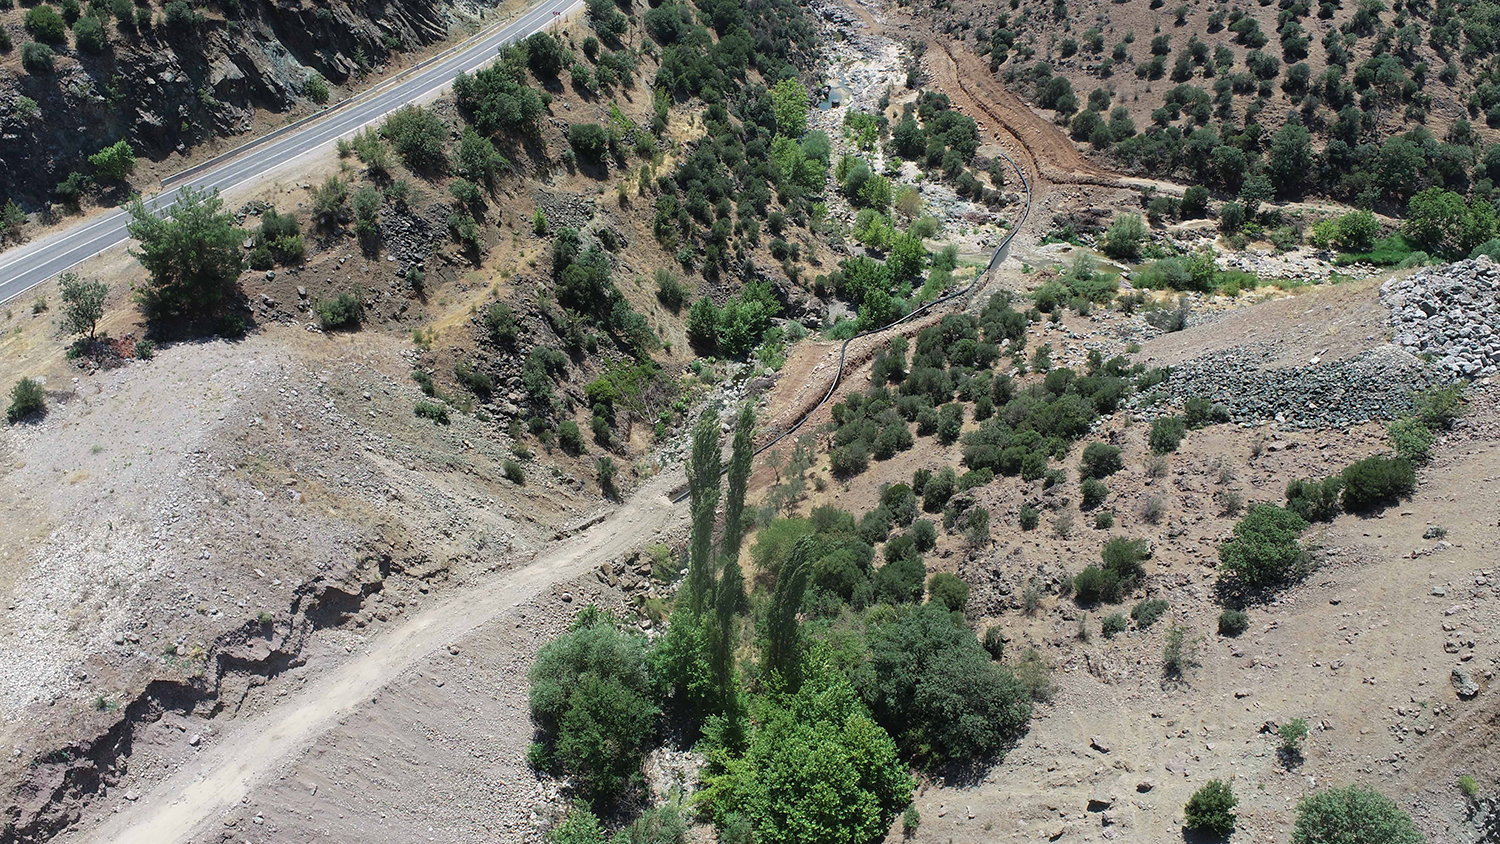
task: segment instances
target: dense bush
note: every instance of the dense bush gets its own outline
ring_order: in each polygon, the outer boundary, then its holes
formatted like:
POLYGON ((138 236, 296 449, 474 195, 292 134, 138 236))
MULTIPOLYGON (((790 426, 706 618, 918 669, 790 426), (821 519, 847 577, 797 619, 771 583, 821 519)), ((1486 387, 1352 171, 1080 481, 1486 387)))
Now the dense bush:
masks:
POLYGON ((1123 614, 1116 612, 1105 616, 1101 621, 1101 633, 1105 639, 1112 639, 1117 635, 1127 630, 1128 626, 1128 622, 1123 614))
POLYGON ((1234 830, 1236 819, 1234 808, 1238 802, 1229 785, 1217 779, 1212 779, 1192 795, 1184 809, 1184 825, 1189 829, 1221 837, 1230 835, 1234 830))
POLYGON ((1089 565, 1073 578, 1073 590, 1078 603, 1088 606, 1100 603, 1118 603, 1122 595, 1123 591, 1118 573, 1093 565, 1089 565))
POLYGON ((439 171, 446 165, 446 144, 449 134, 448 128, 436 114, 419 106, 407 105, 388 115, 381 126, 381 134, 387 139, 409 168, 420 171, 439 171))
POLYGON ((1413 416, 1404 416, 1392 422, 1388 429, 1393 449, 1398 457, 1415 464, 1424 462, 1429 458, 1432 446, 1435 442, 1435 433, 1419 419, 1413 416))
POLYGON ((1277 586, 1300 579, 1306 574, 1308 565, 1307 556, 1297 539, 1308 523, 1295 512, 1272 505, 1261 504, 1253 507, 1235 526, 1232 538, 1219 547, 1220 581, 1253 590, 1277 586))
POLYGON ((1145 599, 1134 605, 1131 610, 1131 617, 1136 623, 1138 629, 1145 630, 1154 624, 1170 607, 1169 602, 1163 599, 1145 599))
POLYGON ((1377 455, 1356 462, 1345 468, 1342 474, 1343 486, 1343 503, 1346 509, 1352 512, 1370 511, 1395 502, 1411 493, 1416 487, 1415 471, 1410 461, 1399 457, 1394 458, 1377 455))
POLYGON ((550 759, 558 772, 569 774, 585 795, 598 800, 612 797, 638 778, 645 744, 653 732, 657 708, 653 702, 645 639, 637 634, 622 632, 613 619, 589 606, 582 612, 571 630, 543 646, 529 672, 531 712, 551 743, 550 759))
POLYGON ((931 603, 897 609, 894 615, 872 623, 868 631, 869 660, 856 671, 857 684, 877 721, 891 731, 899 744, 909 750, 938 759, 979 759, 999 752, 1023 732, 1030 717, 1029 695, 1006 668, 994 664, 971 630, 943 606, 931 603))
POLYGON ((571 456, 577 456, 583 453, 585 447, 581 432, 576 422, 572 420, 564 420, 559 424, 558 435, 558 442, 563 451, 571 456))
POLYGON ((1104 483, 1094 478, 1090 477, 1084 479, 1081 484, 1080 509, 1085 511, 1092 510, 1103 504, 1109 493, 1108 487, 1104 483))
POLYGON ((966 607, 969 595, 969 587, 963 580, 952 574, 945 572, 933 574, 928 584, 928 592, 929 600, 956 612, 962 612, 966 607))
POLYGON ((1341 511, 1341 497, 1344 482, 1342 476, 1334 475, 1319 481, 1312 479, 1302 479, 1289 482, 1286 490, 1287 508, 1307 521, 1330 521, 1341 511))
POLYGON ((345 292, 332 299, 319 300, 316 306, 320 324, 324 331, 359 327, 363 316, 363 306, 360 297, 353 293, 345 292))
POLYGON ((1247 630, 1249 625, 1249 615, 1241 609, 1228 608, 1222 611, 1218 619, 1218 631, 1220 635, 1229 636, 1238 636, 1247 630))
POLYGON ((414 407, 414 414, 420 418, 425 418, 437 424, 446 425, 451 423, 448 410, 442 403, 422 400, 416 403, 414 407))
POLYGON ((45 411, 45 393, 40 383, 30 378, 21 378, 14 386, 10 394, 11 401, 7 409, 7 423, 14 424, 33 414, 45 411))
POLYGON ((62 43, 66 42, 67 24, 52 5, 42 4, 29 9, 24 16, 24 26, 27 32, 39 41, 62 43))
POLYGON ((1149 445, 1152 451, 1158 454, 1164 454, 1176 451, 1179 446, 1184 435, 1186 426, 1184 421, 1180 416, 1159 417, 1152 422, 1149 437, 1149 445))
POLYGON ((545 97, 526 84, 517 72, 503 60, 488 67, 481 68, 472 75, 460 74, 455 78, 453 87, 457 103, 478 130, 486 134, 509 132, 529 134, 536 132, 538 118, 545 112, 545 97))
POLYGON ((21 58, 23 66, 30 74, 51 73, 54 69, 56 55, 53 49, 47 45, 34 41, 29 41, 23 44, 21 58))
MULTIPOLYGON (((897 747, 885 730, 875 723, 851 686, 831 668, 818 668, 796 694, 767 700, 753 723, 741 761, 730 765, 710 764, 701 798, 707 811, 722 826, 732 820, 748 824, 759 844, 799 844, 812 841, 857 844, 878 840, 885 833, 897 813, 909 803, 914 784, 897 754, 897 747)), ((709 750, 709 760, 724 759, 722 750, 709 750)), ((712 735, 703 744, 716 744, 712 735)))
POLYGON ((1081 478, 1105 478, 1124 468, 1120 448, 1097 441, 1086 446, 1083 452, 1079 470, 1081 478))
POLYGON ((568 140, 571 147, 581 158, 592 163, 601 163, 608 148, 608 134, 602 126, 592 123, 585 124, 573 124, 569 127, 568 140))
POLYGON ((1305 797, 1297 804, 1297 817, 1292 836, 1292 844, 1422 844, 1424 838, 1409 815, 1389 798, 1372 789, 1357 785, 1328 789, 1305 797))

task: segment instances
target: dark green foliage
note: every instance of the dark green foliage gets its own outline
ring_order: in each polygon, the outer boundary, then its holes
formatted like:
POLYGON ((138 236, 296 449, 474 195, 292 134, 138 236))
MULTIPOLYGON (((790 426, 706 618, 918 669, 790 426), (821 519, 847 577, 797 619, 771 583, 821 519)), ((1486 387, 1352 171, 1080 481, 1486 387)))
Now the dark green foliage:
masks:
MULTIPOLYGON (((259 225, 253 239, 255 247, 251 255, 263 249, 266 260, 286 264, 296 263, 302 259, 305 248, 301 235, 300 222, 294 213, 280 214, 273 208, 269 208, 262 212, 259 225)), ((266 266, 258 266, 257 269, 270 269, 270 264, 266 266)))
POLYGON ((911 553, 892 557, 888 554, 886 563, 875 571, 873 582, 873 593, 875 598, 883 602, 896 604, 913 603, 921 599, 926 571, 920 557, 913 546, 911 553))
POLYGON ((460 361, 455 364, 455 377, 460 384, 483 399, 487 399, 493 391, 494 387, 493 379, 486 373, 476 367, 472 363, 465 361, 460 361))
POLYGON ((1424 838, 1409 814, 1389 798, 1372 789, 1358 785, 1323 790, 1303 798, 1297 805, 1297 818, 1291 839, 1293 844, 1422 844, 1424 838))
POLYGON ((767 674, 778 677, 794 689, 801 679, 800 650, 800 631, 797 616, 812 573, 811 555, 814 550, 814 538, 804 536, 797 543, 778 573, 777 582, 766 617, 765 669, 767 674))
POLYGON ((1308 523, 1293 511, 1271 505, 1261 504, 1252 507, 1236 525, 1231 539, 1220 546, 1220 581, 1245 589, 1256 590, 1274 587, 1300 579, 1307 573, 1307 556, 1297 540, 1308 523))
POLYGON ((930 513, 942 511, 955 491, 956 481, 956 475, 951 467, 944 467, 941 471, 932 476, 924 486, 922 495, 923 499, 923 510, 930 513))
POLYGON ((1086 446, 1083 452, 1079 470, 1081 478, 1105 478, 1124 468, 1120 448, 1103 443, 1097 442, 1086 446))
POLYGON ((1213 404, 1209 399, 1199 396, 1194 396, 1187 399, 1184 405, 1183 422, 1187 429, 1196 430, 1211 424, 1219 424, 1228 422, 1230 418, 1227 410, 1222 406, 1213 404))
POLYGON ((235 225, 233 216, 222 211, 222 199, 215 193, 211 194, 184 187, 168 215, 158 216, 147 210, 138 199, 128 206, 132 219, 128 226, 129 235, 140 242, 135 255, 150 276, 139 290, 138 297, 151 316, 164 318, 215 316, 227 305, 236 288, 241 267, 240 249, 242 234, 235 225))
POLYGON ((869 659, 856 673, 857 683, 877 722, 887 727, 903 747, 938 760, 984 758, 1001 751, 1024 731, 1030 716, 1029 695, 1008 669, 995 665, 969 628, 943 605, 931 603, 899 609, 888 619, 872 623, 868 631, 869 659))
POLYGON ((499 345, 511 346, 515 344, 518 336, 518 329, 513 312, 505 302, 495 302, 483 311, 483 323, 490 341, 499 345))
POLYGON ((572 420, 564 420, 559 424, 558 433, 558 442, 563 451, 571 456, 577 456, 583 453, 585 448, 581 432, 576 422, 572 420))
POLYGON ((722 544, 724 555, 738 558, 745 525, 744 502, 753 460, 753 435, 755 423, 755 413, 751 404, 747 403, 742 406, 737 418, 732 447, 732 454, 727 474, 727 495, 725 509, 725 523, 722 544))
POLYGON ((1237 800, 1228 784, 1213 778, 1193 794, 1184 809, 1184 825, 1189 829, 1217 836, 1229 836, 1234 830, 1236 818, 1234 811, 1237 800))
POLYGON ((102 54, 108 47, 108 38, 103 25, 98 18, 90 16, 80 19, 74 27, 74 38, 75 44, 80 51, 93 55, 102 54))
POLYGON ((653 731, 657 710, 651 699, 652 684, 647 661, 647 648, 643 637, 618 630, 615 620, 591 607, 582 612, 571 630, 543 646, 529 672, 531 712, 552 744, 551 757, 559 772, 572 776, 584 794, 595 800, 610 799, 639 777, 643 750, 653 731))
POLYGON ((505 478, 518 485, 525 485, 526 477, 524 470, 521 465, 514 460, 506 459, 503 464, 503 473, 505 478))
POLYGON ((1083 479, 1081 487, 1080 509, 1085 511, 1092 510, 1102 505, 1109 493, 1108 487, 1100 481, 1092 477, 1083 479))
POLYGON ((1247 630, 1249 626, 1249 615, 1242 610, 1229 608, 1220 613, 1218 620, 1218 631, 1220 635, 1233 637, 1238 636, 1247 630))
POLYGON ((1136 623, 1138 629, 1145 630, 1154 624, 1170 607, 1169 602, 1163 599, 1145 599, 1134 605, 1131 610, 1131 617, 1136 623))
MULTIPOLYGON (((454 81, 455 99, 478 131, 485 134, 512 132, 531 134, 536 131, 538 118, 546 111, 542 95, 527 85, 503 60, 476 71, 473 75, 459 74, 454 81)), ((530 38, 543 37, 556 44, 549 34, 541 33, 530 38)), ((533 62, 538 54, 533 54, 533 62)))
POLYGON ((549 32, 537 32, 527 37, 524 43, 527 62, 538 78, 554 77, 560 72, 568 57, 567 49, 549 32))
POLYGON ((7 409, 6 417, 9 424, 14 424, 34 414, 44 412, 46 407, 45 393, 40 383, 30 378, 21 378, 13 387, 10 394, 11 401, 7 409))
POLYGON ((603 127, 597 124, 589 123, 585 124, 573 124, 569 127, 568 136, 569 144, 581 159, 593 163, 602 163, 608 148, 608 134, 603 127))
POLYGON ((1003 659, 1004 655, 1006 639, 1002 629, 996 625, 986 629, 982 642, 982 646, 992 659, 998 661, 1003 659))
POLYGON ((325 330, 349 329, 359 327, 363 314, 363 305, 359 296, 353 293, 345 292, 330 300, 320 300, 317 304, 316 309, 321 327, 325 330))
POLYGON ((1029 531, 1035 529, 1039 524, 1040 513, 1036 508, 1029 505, 1024 505, 1020 508, 1019 515, 1019 523, 1023 531, 1029 531))
POLYGON ((1394 458, 1377 455, 1356 462, 1345 468, 1342 474, 1344 488, 1342 498, 1345 509, 1354 512, 1364 512, 1378 509, 1410 495, 1416 485, 1415 471, 1410 461, 1399 457, 1394 458))
POLYGON ((55 53, 50 46, 35 41, 28 41, 22 45, 22 65, 30 74, 51 73, 54 69, 55 53))
POLYGON ((442 403, 425 401, 418 401, 414 408, 415 416, 428 419, 437 424, 446 425, 451 423, 448 410, 442 403))
POLYGON ((58 43, 66 43, 67 24, 52 5, 42 4, 29 9, 24 16, 24 26, 27 32, 39 41, 58 43))
POLYGON ((1414 404, 1413 412, 1416 418, 1433 431, 1448 430, 1463 412, 1463 402, 1461 386, 1449 386, 1432 388, 1418 396, 1414 404))
POLYGON ((1344 481, 1342 475, 1334 475, 1319 481, 1312 479, 1294 480, 1288 483, 1286 491, 1287 509, 1295 513, 1307 521, 1331 521, 1341 510, 1341 496, 1344 481))
MULTIPOLYGON (((838 842, 856 844, 878 840, 887 831, 897 813, 908 804, 914 784, 888 734, 874 722, 850 684, 833 668, 819 666, 796 694, 766 699, 749 733, 742 764, 713 763, 705 778, 704 807, 723 827, 751 828, 756 844, 801 844, 805 842, 838 842)), ((748 829, 731 840, 750 841, 748 829)), ((717 749, 709 753, 710 760, 723 758, 717 749)))
POLYGON ((1074 577, 1072 586, 1077 601, 1082 605, 1087 606, 1099 603, 1117 603, 1122 596, 1123 590, 1118 573, 1093 565, 1089 565, 1074 577))
POLYGON ((686 328, 689 339, 696 345, 706 350, 714 349, 717 343, 718 309, 708 297, 702 297, 694 303, 690 309, 686 328))
POLYGON ((1105 616, 1101 621, 1101 633, 1105 639, 1111 639, 1120 633, 1125 632, 1128 627, 1128 622, 1123 614, 1116 612, 1105 616))
POLYGON ((365 185, 355 192, 353 202, 357 235, 368 244, 379 238, 379 215, 383 202, 382 193, 372 185, 365 185))
POLYGON ((918 552, 924 553, 931 550, 936 545, 937 533, 935 525, 930 521, 923 519, 914 522, 909 533, 918 552))
POLYGON ((439 171, 446 166, 446 143, 449 132, 447 127, 436 114, 419 106, 408 105, 401 108, 386 117, 381 126, 381 134, 387 139, 409 168, 420 171, 439 171))
POLYGON ((965 609, 969 595, 969 586, 963 580, 952 574, 944 572, 933 574, 928 584, 928 594, 929 600, 956 612, 961 612, 965 609))
POLYGON ((678 312, 688 299, 688 291, 684 286, 679 278, 669 270, 662 268, 656 271, 655 277, 657 298, 666 307, 674 313, 678 312))
POLYGON ((1159 417, 1152 422, 1149 438, 1149 443, 1151 450, 1159 455, 1176 451, 1184 435, 1186 426, 1182 417, 1170 416, 1168 417, 1159 417))
POLYGON ((714 516, 721 494, 720 479, 722 461, 718 417, 714 409, 710 407, 705 409, 693 431, 692 446, 687 467, 692 525, 689 546, 689 569, 686 584, 688 605, 694 614, 703 614, 711 601, 715 575, 712 548, 714 516))

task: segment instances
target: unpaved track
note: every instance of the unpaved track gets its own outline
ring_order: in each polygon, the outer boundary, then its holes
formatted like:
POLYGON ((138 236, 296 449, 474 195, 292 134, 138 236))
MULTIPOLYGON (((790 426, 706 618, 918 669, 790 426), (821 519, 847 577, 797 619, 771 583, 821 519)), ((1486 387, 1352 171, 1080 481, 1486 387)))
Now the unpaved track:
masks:
POLYGON ((659 475, 600 523, 561 543, 527 566, 501 574, 461 591, 412 617, 369 643, 367 650, 287 697, 280 705, 227 726, 214 747, 153 788, 138 801, 105 822, 73 839, 100 844, 175 844, 241 801, 259 784, 425 656, 472 633, 483 624, 505 617, 552 585, 578 577, 602 561, 614 559, 686 520, 686 508, 674 508, 665 493, 681 481, 680 472, 659 475))

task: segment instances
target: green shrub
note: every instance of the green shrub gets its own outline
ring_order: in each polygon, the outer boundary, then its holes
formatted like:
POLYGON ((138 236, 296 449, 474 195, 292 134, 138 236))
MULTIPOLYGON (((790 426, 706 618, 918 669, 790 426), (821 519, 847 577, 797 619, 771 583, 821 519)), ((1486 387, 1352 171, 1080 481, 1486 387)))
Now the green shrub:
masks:
POLYGON ((1101 558, 1105 568, 1116 574, 1124 586, 1128 589, 1145 577, 1145 569, 1142 561, 1148 557, 1148 543, 1143 539, 1131 539, 1123 537, 1113 537, 1105 542, 1101 549, 1101 558))
POLYGON ((579 427, 574 420, 565 420, 559 424, 558 435, 559 445, 566 454, 576 457, 584 452, 584 441, 579 427))
POLYGON ((1335 474, 1320 481, 1309 479, 1294 480, 1289 482, 1286 490, 1287 508, 1307 521, 1330 521, 1339 513, 1341 506, 1340 498, 1343 488, 1343 477, 1335 474))
POLYGON ((39 41, 62 43, 66 42, 67 23, 52 5, 42 4, 29 9, 24 17, 24 27, 31 36, 39 41))
POLYGON ((1081 497, 1080 508, 1086 511, 1095 509, 1103 503, 1109 494, 1109 489, 1103 482, 1091 477, 1084 479, 1081 485, 1081 497))
POLYGON ((1433 431, 1448 430, 1463 412, 1462 387, 1455 385, 1438 387, 1427 390, 1415 399, 1413 412, 1417 419, 1433 431))
POLYGON ((1149 445, 1152 451, 1158 454, 1175 452, 1178 448, 1185 433, 1185 421, 1180 417, 1170 416, 1153 419, 1149 436, 1149 445))
POLYGON ((1240 635, 1248 629, 1249 623, 1249 617, 1247 613, 1237 609, 1229 608, 1222 611, 1218 619, 1218 631, 1221 635, 1233 637, 1240 635))
POLYGON ((931 550, 935 546, 937 538, 937 531, 935 525, 929 520, 923 519, 915 521, 908 532, 912 538, 917 551, 924 553, 931 550))
POLYGON ((1308 523, 1296 513, 1273 505, 1261 504, 1253 506, 1234 528, 1232 538, 1219 547, 1220 581, 1233 583, 1244 588, 1261 589, 1277 586, 1300 579, 1308 570, 1307 556, 1297 539, 1308 523))
POLYGON ((983 639, 982 645, 994 660, 1003 660, 1004 655, 1005 637, 1002 629, 997 626, 992 626, 986 629, 983 639))
POLYGON ((151 339, 143 339, 136 342, 134 347, 135 355, 138 359, 145 360, 149 360, 153 358, 156 351, 156 345, 151 339))
POLYGON ((1345 468, 1342 477, 1344 487, 1342 500, 1346 510, 1353 512, 1370 511, 1391 503, 1409 495, 1416 486, 1415 471, 1410 461, 1400 457, 1394 458, 1377 455, 1356 462, 1345 468))
POLYGON ((1388 429, 1393 449, 1397 456, 1413 463, 1423 463, 1429 458, 1431 449, 1435 441, 1435 433, 1419 419, 1412 416, 1404 416, 1392 422, 1388 429))
POLYGON ((1090 564, 1073 578, 1073 591, 1078 602, 1086 606, 1101 603, 1118 603, 1123 591, 1119 576, 1116 572, 1090 564))
POLYGON ((1219 405, 1215 405, 1206 398, 1198 396, 1188 398, 1185 402, 1183 420, 1186 427, 1195 430, 1211 424, 1227 423, 1231 419, 1226 409, 1219 405))
POLYGON ((1020 526, 1023 531, 1029 531, 1035 529, 1039 523, 1040 513, 1038 509, 1029 505, 1022 505, 1019 512, 1019 522, 1020 526))
POLYGON ((491 342, 501 345, 514 345, 518 337, 518 327, 512 310, 505 302, 496 302, 484 310, 483 322, 491 342))
POLYGON ((1123 469, 1124 464, 1121 455, 1121 450, 1117 447, 1100 442, 1095 442, 1086 446, 1083 452, 1080 467, 1080 478, 1105 478, 1123 469))
POLYGON ((460 361, 455 364, 455 376, 459 383, 482 398, 487 398, 492 393, 494 386, 493 379, 486 373, 478 369, 472 364, 466 361, 460 361))
POLYGON ((29 41, 23 44, 21 57, 23 68, 32 74, 51 73, 54 69, 56 55, 51 47, 36 41, 29 41))
POLYGON ((449 410, 440 402, 418 401, 414 408, 415 416, 428 419, 437 424, 446 425, 450 423, 449 410))
POLYGON ((1108 510, 1101 510, 1095 514, 1094 521, 1094 528, 1102 530, 1106 530, 1114 527, 1114 514, 1108 510))
POLYGON ((1281 740, 1280 752, 1285 756, 1296 757, 1301 755, 1302 743, 1310 731, 1304 718, 1294 718, 1280 725, 1277 732, 1281 740))
POLYGON ((1145 223, 1138 214, 1122 214, 1116 216, 1106 231, 1102 241, 1102 251, 1111 257, 1122 260, 1133 261, 1139 257, 1142 241, 1146 238, 1147 231, 1145 223))
POLYGON ((1136 622, 1138 629, 1143 630, 1148 628, 1158 620, 1170 607, 1169 602, 1163 599, 1145 599, 1134 605, 1131 611, 1131 618, 1136 622))
POLYGON ((503 474, 506 479, 517 485, 525 485, 526 479, 525 473, 521 465, 514 460, 506 459, 503 464, 503 474))
POLYGON ((320 300, 317 304, 316 309, 321 327, 325 330, 332 330, 359 327, 363 316, 362 300, 356 294, 345 292, 330 300, 320 300))
POLYGON ((951 611, 960 612, 964 611, 968 600, 970 590, 968 584, 956 576, 946 572, 940 572, 932 575, 928 584, 928 594, 929 600, 946 607, 951 611))
POLYGON ((1238 802, 1229 785, 1214 778, 1193 794, 1184 809, 1185 825, 1188 829, 1216 836, 1227 837, 1234 831, 1236 820, 1234 809, 1238 802))
POLYGON ((1101 622, 1101 632, 1105 639, 1111 639, 1128 628, 1128 623, 1124 615, 1118 612, 1114 612, 1104 617, 1101 622))
POLYGON ((655 272, 656 293, 658 300, 673 313, 677 313, 686 302, 689 294, 688 290, 677 276, 666 268, 660 268, 655 272))
POLYGON ((601 162, 607 150, 608 144, 608 134, 604 128, 597 124, 589 123, 587 124, 573 124, 569 127, 568 140, 570 145, 580 158, 595 163, 601 162))
POLYGON ((104 52, 108 46, 108 38, 103 26, 99 19, 92 16, 88 16, 80 19, 74 26, 74 38, 75 44, 80 51, 94 55, 98 55, 104 52))
POLYGON ((1297 805, 1297 817, 1292 836, 1292 844, 1422 844, 1424 838, 1409 815, 1393 801, 1373 789, 1357 785, 1321 791, 1303 798, 1297 805))
POLYGON ((648 663, 649 650, 643 637, 618 629, 614 619, 589 607, 576 619, 571 630, 543 646, 529 672, 531 712, 553 747, 552 758, 560 773, 568 773, 586 796, 596 799, 610 799, 638 778, 645 746, 654 731, 657 710, 652 700, 653 683, 648 663))
POLYGON ((7 423, 14 424, 33 414, 44 412, 46 407, 45 394, 40 382, 30 378, 22 378, 14 386, 11 392, 11 402, 7 410, 7 423))

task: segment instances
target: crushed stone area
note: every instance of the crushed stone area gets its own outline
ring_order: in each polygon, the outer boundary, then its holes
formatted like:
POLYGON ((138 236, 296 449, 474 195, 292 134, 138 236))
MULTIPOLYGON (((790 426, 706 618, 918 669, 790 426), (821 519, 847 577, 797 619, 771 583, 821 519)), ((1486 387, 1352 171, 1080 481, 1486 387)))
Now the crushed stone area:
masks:
POLYGON ((1381 299, 1390 309, 1390 323, 1395 331, 1394 342, 1413 354, 1431 356, 1437 366, 1458 377, 1488 377, 1500 372, 1500 267, 1486 255, 1474 259, 1421 270, 1408 276, 1387 281, 1380 288, 1381 299))

